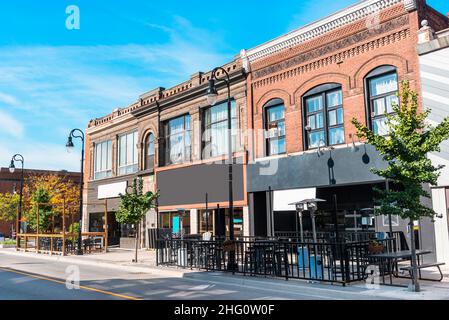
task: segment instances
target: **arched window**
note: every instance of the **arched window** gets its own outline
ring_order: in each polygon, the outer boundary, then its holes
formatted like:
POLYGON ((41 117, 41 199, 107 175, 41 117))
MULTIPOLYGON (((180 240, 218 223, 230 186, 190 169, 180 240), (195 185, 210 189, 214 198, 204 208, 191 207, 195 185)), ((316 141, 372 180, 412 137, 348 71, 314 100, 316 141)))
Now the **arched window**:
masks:
POLYGON ((284 154, 286 151, 285 136, 286 131, 285 128, 285 108, 283 100, 279 99, 273 99, 264 106, 265 114, 266 145, 266 155, 269 156, 284 154))
POLYGON ((147 136, 145 146, 146 146, 145 157, 145 169, 153 169, 154 167, 155 145, 155 141, 153 133, 151 133, 147 136))
POLYGON ((345 143, 344 119, 343 98, 342 89, 341 84, 331 83, 321 85, 309 91, 303 96, 304 116, 306 142, 305 143, 307 149, 317 148, 321 146, 331 146, 345 143))
POLYGON ((377 68, 372 71, 366 76, 365 81, 367 96, 369 120, 371 128, 375 134, 383 135, 387 135, 389 131, 388 127, 386 125, 387 115, 395 113, 392 106, 399 104, 399 99, 397 95, 399 89, 398 82, 398 77, 396 68, 393 66, 386 65, 377 68))

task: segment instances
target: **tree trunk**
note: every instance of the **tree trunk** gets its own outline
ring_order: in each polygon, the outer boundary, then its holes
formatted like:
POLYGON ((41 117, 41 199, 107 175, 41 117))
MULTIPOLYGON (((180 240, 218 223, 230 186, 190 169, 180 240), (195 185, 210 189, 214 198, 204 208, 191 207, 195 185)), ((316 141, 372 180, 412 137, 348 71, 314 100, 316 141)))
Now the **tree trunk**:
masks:
POLYGON ((411 248, 412 276, 412 286, 411 290, 414 292, 420 292, 420 286, 418 276, 417 262, 416 247, 415 237, 414 226, 414 222, 411 218, 410 221, 410 225, 409 223, 410 229, 411 248))
POLYGON ((136 241, 135 248, 135 257, 134 262, 137 263, 138 263, 138 254, 139 240, 140 224, 137 224, 136 227, 136 238, 135 243, 136 241))

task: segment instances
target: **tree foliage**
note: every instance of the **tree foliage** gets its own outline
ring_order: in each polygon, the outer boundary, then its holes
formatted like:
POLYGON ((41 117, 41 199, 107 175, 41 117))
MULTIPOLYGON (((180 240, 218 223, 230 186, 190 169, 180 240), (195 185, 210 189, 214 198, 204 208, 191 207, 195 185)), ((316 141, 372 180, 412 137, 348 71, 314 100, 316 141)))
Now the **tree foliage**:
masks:
POLYGON ((120 193, 121 202, 118 210, 116 213, 116 219, 119 223, 126 224, 136 224, 140 222, 148 211, 149 209, 154 208, 156 204, 156 200, 159 196, 159 192, 155 193, 151 192, 143 193, 143 180, 135 178, 133 181, 132 192, 124 195, 120 193))
POLYGON ((51 205, 49 205, 51 198, 50 192, 42 187, 40 187, 33 192, 31 199, 31 206, 30 210, 26 212, 25 217, 29 227, 33 230, 37 230, 38 225, 39 223, 39 232, 46 232, 50 229, 52 224, 52 220, 57 214, 51 205), (39 222, 38 219, 38 212, 39 214, 39 222))
POLYGON ((59 214, 62 214, 63 203, 70 204, 71 212, 73 214, 78 214, 79 210, 79 188, 78 183, 70 180, 63 176, 54 174, 45 174, 43 175, 33 175, 28 177, 25 182, 24 189, 24 203, 26 209, 31 209, 33 198, 33 194, 39 189, 45 189, 49 196, 49 204, 52 204, 54 211, 59 214))
POLYGON ((35 175, 27 177, 24 187, 24 217, 27 222, 29 227, 33 230, 37 230, 37 212, 39 203, 39 232, 45 232, 49 231, 53 225, 53 218, 62 214, 64 202, 67 208, 66 214, 78 215, 79 209, 79 188, 77 184, 63 176, 54 174, 46 174, 44 175, 35 175))
POLYGON ((17 217, 19 203, 20 197, 18 194, 8 193, 0 193, 0 221, 9 222, 15 221, 17 217))
POLYGON ((444 119, 441 123, 436 126, 429 125, 426 120, 430 113, 430 109, 419 113, 418 94, 410 89, 408 81, 401 82, 400 99, 400 105, 393 105, 394 114, 387 116, 386 124, 389 128, 389 136, 383 136, 377 135, 371 130, 356 119, 351 120, 358 131, 358 135, 376 148, 388 165, 385 169, 372 168, 372 172, 394 183, 400 187, 396 190, 376 190, 377 195, 376 200, 379 206, 376 210, 376 215, 385 215, 389 214, 398 215, 404 219, 418 220, 422 217, 434 218, 436 214, 433 209, 424 206, 421 202, 421 197, 430 198, 429 193, 423 189, 423 184, 436 185, 443 166, 434 166, 427 155, 432 152, 440 152, 440 143, 449 138, 449 118, 444 119))

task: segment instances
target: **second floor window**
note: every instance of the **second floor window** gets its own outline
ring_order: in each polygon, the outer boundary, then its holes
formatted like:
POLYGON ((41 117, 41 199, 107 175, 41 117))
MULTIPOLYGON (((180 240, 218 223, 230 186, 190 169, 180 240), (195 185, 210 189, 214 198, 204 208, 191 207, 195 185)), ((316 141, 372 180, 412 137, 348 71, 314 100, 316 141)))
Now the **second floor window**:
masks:
POLYGON ((369 101, 369 108, 371 115, 371 125, 374 133, 380 135, 388 135, 389 130, 386 124, 387 119, 387 115, 394 114, 393 105, 399 105, 399 99, 397 95, 398 91, 398 79, 395 67, 385 66, 376 69, 370 73, 367 78, 369 101))
POLYGON ((285 109, 283 101, 279 99, 274 99, 268 103, 265 107, 265 114, 266 122, 265 126, 266 134, 266 155, 270 156, 282 154, 286 152, 285 135, 285 109))
POLYGON ((191 160, 191 119, 190 115, 186 115, 167 121, 165 124, 165 129, 166 137, 165 135, 166 157, 165 164, 177 164, 189 161, 191 160))
POLYGON ((137 151, 138 135, 137 131, 119 136, 118 143, 118 159, 119 157, 118 174, 121 175, 131 174, 138 171, 138 153, 137 151))
POLYGON ((94 179, 98 180, 101 179, 112 177, 112 141, 104 141, 95 145, 95 150, 94 179))
POLYGON ((305 117, 307 125, 307 147, 310 149, 317 148, 320 146, 328 146, 344 144, 345 140, 344 121, 343 100, 341 86, 336 84, 325 84, 312 90, 304 97, 305 113, 305 117))
POLYGON ((155 141, 154 136, 151 132, 147 137, 146 140, 146 144, 145 163, 145 169, 153 169, 154 167, 155 153, 155 141))
MULTIPOLYGON (((204 139, 203 157, 208 158, 220 156, 228 153, 228 107, 227 102, 220 104, 204 110, 203 119, 203 141, 204 139)), ((237 132, 238 124, 236 106, 236 102, 232 100, 231 105, 232 150, 236 152, 237 132)))

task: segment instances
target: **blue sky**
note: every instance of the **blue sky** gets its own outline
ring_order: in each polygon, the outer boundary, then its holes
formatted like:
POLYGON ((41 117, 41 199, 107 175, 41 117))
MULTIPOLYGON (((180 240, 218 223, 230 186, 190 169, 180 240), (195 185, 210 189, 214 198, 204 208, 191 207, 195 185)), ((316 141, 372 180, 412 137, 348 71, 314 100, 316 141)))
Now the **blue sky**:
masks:
MULTIPOLYGON (((110 113, 113 108, 125 106, 134 101, 142 93, 159 86, 169 87, 187 79, 192 74, 198 71, 205 71, 227 62, 243 48, 250 48, 359 1, 355 0, 276 0, 259 0, 208 2, 197 0, 184 1, 176 0, 156 1, 146 0, 95 0, 45 1, 17 0, 0 3, 0 166, 7 166, 13 153, 23 153, 28 168, 79 170, 79 154, 66 154, 64 145, 68 132, 74 127, 85 128, 89 120, 110 113), (66 15, 65 10, 68 5, 76 5, 80 8, 81 30, 67 30, 65 26, 66 15)), ((445 0, 428 0, 429 4, 442 12, 449 12, 449 2, 445 0)))

